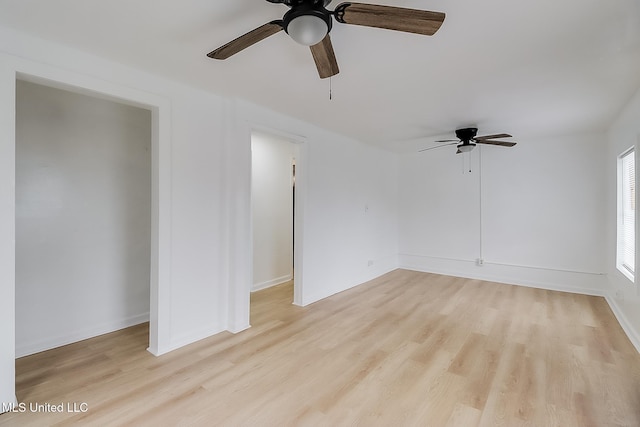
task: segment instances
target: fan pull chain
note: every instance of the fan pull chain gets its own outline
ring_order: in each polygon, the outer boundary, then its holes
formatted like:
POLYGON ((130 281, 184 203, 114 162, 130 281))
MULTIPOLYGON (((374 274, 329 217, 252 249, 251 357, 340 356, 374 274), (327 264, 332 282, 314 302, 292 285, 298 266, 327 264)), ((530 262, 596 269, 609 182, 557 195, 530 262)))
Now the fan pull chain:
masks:
POLYGON ((332 78, 330 75, 329 80, 329 99, 332 100, 332 78))
POLYGON ((467 173, 467 164, 468 166, 468 173, 472 173, 471 160, 471 156, 470 152, 463 152, 461 158, 462 156, 462 173, 463 175, 467 173))

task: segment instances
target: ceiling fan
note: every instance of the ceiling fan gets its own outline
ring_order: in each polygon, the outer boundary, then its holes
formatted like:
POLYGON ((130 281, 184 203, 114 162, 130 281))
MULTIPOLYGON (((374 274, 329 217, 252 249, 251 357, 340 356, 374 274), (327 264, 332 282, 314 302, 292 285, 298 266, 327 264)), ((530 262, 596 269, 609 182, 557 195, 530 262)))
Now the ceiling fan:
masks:
POLYGON ((450 139, 434 141, 440 143, 447 143, 438 146, 426 148, 418 151, 420 152, 442 147, 444 146, 457 145, 457 154, 471 151, 478 144, 485 144, 502 146, 507 147, 512 147, 516 145, 516 142, 499 141, 495 139, 502 138, 510 138, 513 136, 505 133, 482 136, 476 136, 477 132, 477 128, 463 128, 455 130, 457 140, 450 139))
POLYGON ((210 52, 207 56, 215 59, 224 60, 260 41, 283 30, 298 43, 310 47, 320 78, 326 78, 340 73, 329 34, 331 30, 333 19, 340 23, 357 25, 387 29, 425 35, 433 35, 440 27, 445 17, 444 13, 396 7, 350 2, 341 3, 332 11, 325 9, 332 0, 266 0, 272 3, 281 3, 290 7, 281 20, 274 20, 259 27, 210 52))

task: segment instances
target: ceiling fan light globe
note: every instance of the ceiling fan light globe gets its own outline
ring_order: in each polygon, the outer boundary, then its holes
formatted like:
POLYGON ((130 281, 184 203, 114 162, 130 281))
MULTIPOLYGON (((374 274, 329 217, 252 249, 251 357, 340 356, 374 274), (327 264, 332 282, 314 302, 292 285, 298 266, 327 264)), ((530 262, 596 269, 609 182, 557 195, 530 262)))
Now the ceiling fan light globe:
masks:
POLYGON ((463 153, 472 151, 476 145, 477 144, 471 143, 467 144, 461 144, 457 146, 458 150, 463 153))
POLYGON ((327 23, 320 17, 312 15, 303 15, 296 17, 289 22, 286 30, 293 40, 302 45, 307 46, 311 46, 315 45, 324 39, 329 29, 327 23))

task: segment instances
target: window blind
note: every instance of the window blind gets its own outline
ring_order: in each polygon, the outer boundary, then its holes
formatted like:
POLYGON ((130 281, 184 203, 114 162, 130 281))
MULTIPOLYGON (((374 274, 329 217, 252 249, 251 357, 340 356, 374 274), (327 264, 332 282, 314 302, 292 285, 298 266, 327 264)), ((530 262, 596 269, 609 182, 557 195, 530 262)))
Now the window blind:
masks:
POLYGON ((635 264, 635 169, 635 159, 634 150, 630 150, 623 155, 621 159, 621 169, 622 174, 621 185, 621 197, 622 221, 620 233, 621 257, 622 257, 621 264, 626 269, 632 274, 634 274, 635 264))

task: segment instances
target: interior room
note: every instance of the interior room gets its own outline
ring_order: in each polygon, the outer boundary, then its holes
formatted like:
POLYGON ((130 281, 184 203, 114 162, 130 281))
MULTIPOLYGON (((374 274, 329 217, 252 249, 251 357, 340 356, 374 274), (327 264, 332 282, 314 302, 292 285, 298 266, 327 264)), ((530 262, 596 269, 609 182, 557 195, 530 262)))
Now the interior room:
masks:
POLYGON ((588 425, 635 426, 640 424, 640 286, 633 273, 638 255, 635 162, 640 141, 640 4, 636 0, 543 2, 386 0, 373 4, 308 1, 235 0, 140 3, 0 0, 0 305, 0 425, 74 423, 150 425, 166 422, 200 425, 588 425), (286 182, 277 197, 267 185, 286 182))
POLYGON ((23 356, 149 321, 151 216, 151 111, 18 80, 16 93, 16 357, 23 356))

